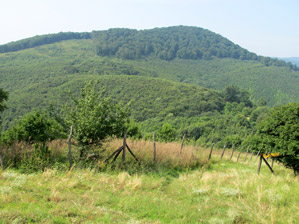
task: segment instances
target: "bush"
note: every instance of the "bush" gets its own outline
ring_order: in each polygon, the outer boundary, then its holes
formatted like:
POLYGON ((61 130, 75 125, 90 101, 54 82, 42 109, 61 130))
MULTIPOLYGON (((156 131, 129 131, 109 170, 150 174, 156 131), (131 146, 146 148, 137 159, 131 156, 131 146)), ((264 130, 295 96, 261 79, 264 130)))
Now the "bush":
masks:
POLYGON ((12 144, 14 142, 18 141, 18 142, 22 141, 26 142, 30 144, 37 143, 44 143, 49 140, 52 140, 65 137, 63 133, 63 127, 59 124, 53 119, 48 116, 47 113, 42 113, 38 111, 34 111, 36 112, 29 113, 19 120, 16 125, 6 131, 3 138, 4 143, 8 144, 12 144))
POLYGON ((21 162, 21 169, 28 172, 29 171, 37 171, 41 170, 42 171, 46 169, 44 168, 50 168, 51 164, 50 156, 50 152, 48 148, 45 143, 37 144, 36 142, 33 146, 33 151, 31 152, 26 151, 24 157, 21 162))
POLYGON ((166 123, 160 128, 162 129, 159 129, 158 133, 158 137, 159 141, 170 142, 170 141, 174 141, 175 139, 175 130, 172 126, 171 124, 167 123, 166 123))

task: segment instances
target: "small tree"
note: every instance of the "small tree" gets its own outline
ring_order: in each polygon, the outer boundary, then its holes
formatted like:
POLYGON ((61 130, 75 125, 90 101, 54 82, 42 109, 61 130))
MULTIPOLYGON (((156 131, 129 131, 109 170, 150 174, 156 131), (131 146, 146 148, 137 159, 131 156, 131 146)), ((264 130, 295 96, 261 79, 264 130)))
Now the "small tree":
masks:
POLYGON ((123 133, 126 125, 128 121, 128 111, 126 107, 122 105, 118 104, 113 104, 109 98, 104 98, 101 93, 96 91, 96 83, 91 81, 85 85, 81 92, 79 99, 73 99, 72 104, 68 110, 66 117, 69 124, 73 126, 74 131, 73 135, 76 140, 80 146, 80 158, 83 158, 86 153, 89 149, 89 146, 96 144, 101 144, 107 137, 115 135, 120 137, 123 133))
POLYGON ((256 134, 250 137, 249 142, 253 149, 260 150, 264 153, 274 152, 278 152, 281 154, 277 157, 273 158, 280 162, 285 166, 293 169, 295 174, 298 175, 299 169, 299 103, 292 103, 285 106, 277 107, 270 111, 269 115, 262 121, 257 125, 257 130, 256 134))
POLYGON ((9 144, 15 141, 22 141, 26 142, 30 144, 37 143, 44 143, 49 140, 53 140, 59 138, 63 138, 63 129, 60 124, 59 124, 52 118, 48 117, 47 113, 42 113, 37 111, 26 114, 16 123, 16 125, 7 130, 4 136, 4 141, 9 144))

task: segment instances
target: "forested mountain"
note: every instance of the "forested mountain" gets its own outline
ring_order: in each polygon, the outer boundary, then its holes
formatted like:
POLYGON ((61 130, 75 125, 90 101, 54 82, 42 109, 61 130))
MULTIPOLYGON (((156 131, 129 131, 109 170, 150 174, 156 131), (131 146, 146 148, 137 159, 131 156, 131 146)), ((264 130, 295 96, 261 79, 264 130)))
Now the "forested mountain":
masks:
MULTIPOLYGON (((186 124, 186 118, 190 124, 194 123, 203 124, 205 119, 212 114, 217 117, 224 113, 227 102, 220 91, 210 90, 205 88, 221 90, 230 85, 235 85, 247 90, 256 102, 262 97, 269 105, 283 104, 299 100, 299 73, 294 65, 286 63, 276 59, 271 59, 258 56, 236 45, 219 35, 201 28, 180 26, 178 27, 161 28, 140 31, 127 29, 111 29, 107 31, 94 31, 90 33, 63 33, 38 36, 0 46, 0 88, 9 92, 8 108, 3 115, 3 125, 6 129, 13 121, 17 117, 38 108, 48 108, 52 105, 56 108, 61 108, 68 99, 67 91, 76 94, 86 81, 92 79, 100 80, 101 86, 106 89, 105 94, 115 100, 120 100, 126 102, 132 100, 132 117, 143 124, 144 130, 155 124, 160 124, 167 120, 174 125, 186 124)), ((251 112, 246 111, 241 115, 244 122, 251 112)), ((205 129, 216 125, 214 120, 205 129)), ((223 125, 227 124, 227 118, 223 118, 223 125)), ((235 110, 241 112, 244 105, 235 110)), ((231 121, 237 114, 232 114, 231 121)))
MULTIPOLYGON (((290 67, 293 70, 298 70, 297 66, 290 63, 287 63, 283 60, 276 59, 268 57, 258 56, 256 54, 244 49, 218 34, 212 32, 208 30, 197 27, 181 26, 174 26, 176 27, 158 28, 138 31, 133 29, 119 28, 110 29, 105 31, 93 31, 90 33, 61 32, 56 34, 41 35, 2 45, 0 45, 0 53, 12 52, 39 46, 65 40, 80 39, 92 39, 96 53, 100 56, 112 56, 124 59, 138 59, 153 56, 163 60, 172 60, 176 58, 183 59, 189 59, 198 60, 202 59, 209 60, 213 58, 230 58, 244 60, 254 60, 262 62, 266 66, 274 65, 279 67, 284 66, 290 67)), ((293 61, 285 60, 289 62, 293 61)))

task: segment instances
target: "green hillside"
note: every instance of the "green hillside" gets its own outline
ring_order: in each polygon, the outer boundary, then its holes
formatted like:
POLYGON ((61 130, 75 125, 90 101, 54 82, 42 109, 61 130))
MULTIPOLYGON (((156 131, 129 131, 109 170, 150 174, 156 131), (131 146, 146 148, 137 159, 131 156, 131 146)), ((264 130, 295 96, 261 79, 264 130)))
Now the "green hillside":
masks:
POLYGON ((269 105, 282 104, 299 100, 299 74, 295 66, 271 59, 257 56, 238 46, 217 34, 199 27, 174 27, 140 31, 125 29, 113 29, 106 31, 95 31, 91 33, 61 33, 34 37, 0 46, 0 82, 0 87, 9 93, 8 109, 3 114, 5 129, 17 117, 36 108, 44 108, 52 105, 60 107, 65 103, 68 91, 77 92, 88 79, 99 79, 106 90, 107 95, 111 96, 116 100, 122 100, 126 102, 133 100, 132 113, 133 117, 139 121, 143 121, 172 114, 178 117, 195 117, 202 113, 209 111, 221 111, 225 103, 219 93, 195 86, 221 90, 232 84, 248 90, 256 101, 261 98, 265 99, 269 105), (172 57, 163 57, 173 49, 175 46, 175 50, 172 57), (129 57, 124 53, 132 50, 129 57))

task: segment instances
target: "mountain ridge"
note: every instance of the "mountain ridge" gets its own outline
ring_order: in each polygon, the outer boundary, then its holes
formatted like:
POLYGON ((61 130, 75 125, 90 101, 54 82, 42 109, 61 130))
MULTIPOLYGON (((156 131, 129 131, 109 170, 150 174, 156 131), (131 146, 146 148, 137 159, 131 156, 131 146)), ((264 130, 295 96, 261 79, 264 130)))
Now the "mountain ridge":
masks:
POLYGON ((116 56, 123 59, 139 59, 141 53, 148 57, 155 50, 154 54, 164 60, 173 60, 174 58, 189 59, 204 59, 208 60, 213 57, 222 58, 231 58, 243 60, 256 60, 266 65, 284 66, 290 67, 293 70, 298 70, 297 66, 275 58, 259 56, 243 48, 224 37, 207 29, 191 26, 173 26, 167 27, 140 30, 124 28, 112 28, 107 30, 87 32, 63 32, 52 34, 39 35, 29 38, 0 45, 0 53, 12 52, 67 40, 82 39, 92 39, 95 45, 95 50, 99 56, 116 56), (157 37, 164 40, 157 43, 153 42, 157 37), (186 34, 193 38, 186 38, 186 34), (120 39, 126 41, 120 43, 120 39), (112 43, 108 41, 112 38, 112 43), (168 46, 164 45, 168 41, 168 46), (137 49, 132 51, 132 47, 137 49), (116 45, 112 45, 116 42, 116 45))

